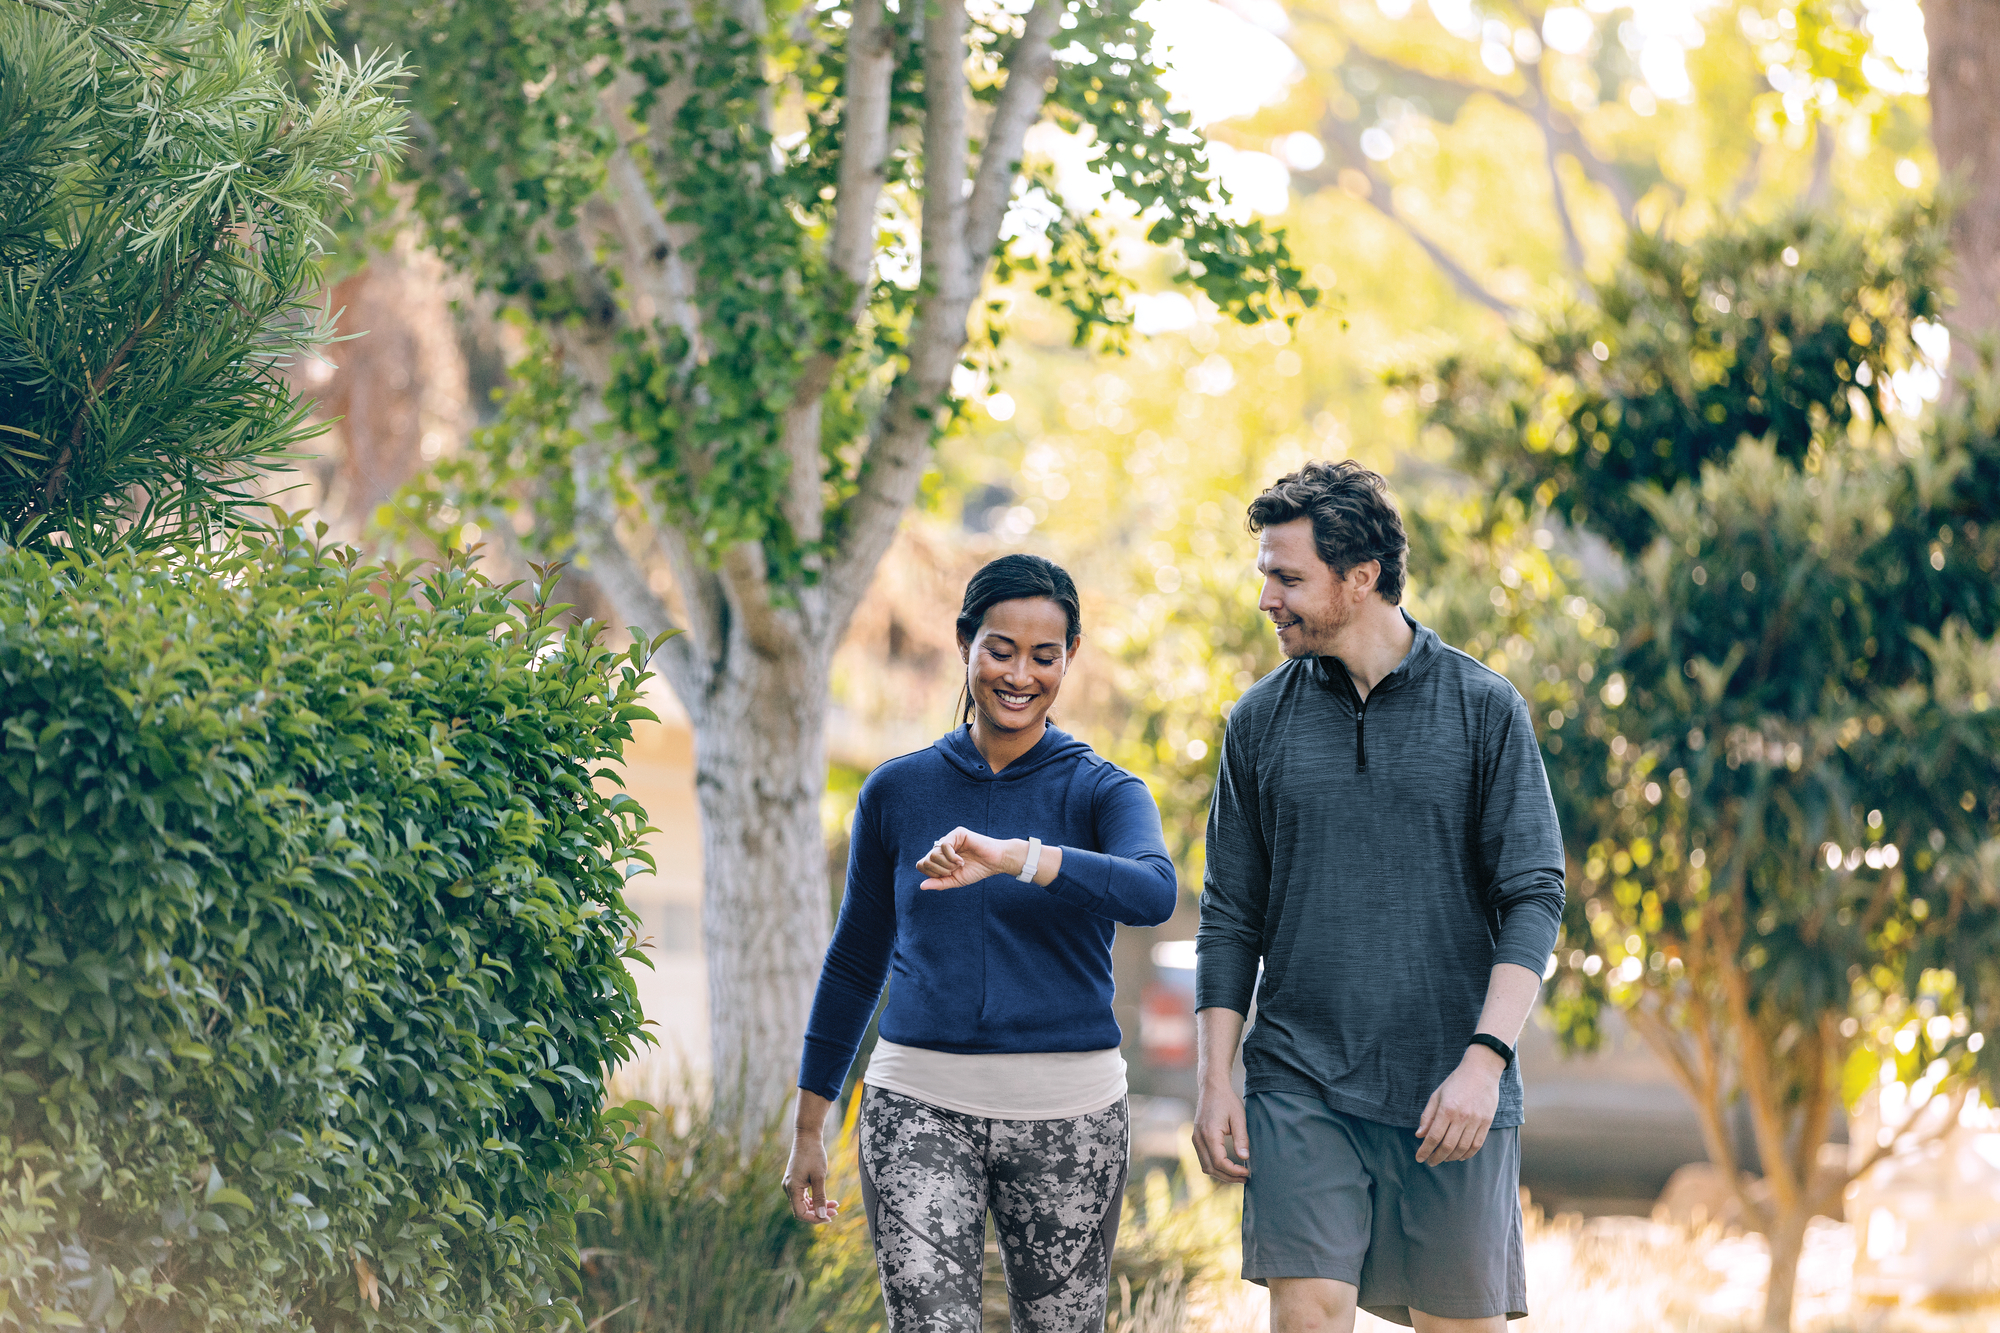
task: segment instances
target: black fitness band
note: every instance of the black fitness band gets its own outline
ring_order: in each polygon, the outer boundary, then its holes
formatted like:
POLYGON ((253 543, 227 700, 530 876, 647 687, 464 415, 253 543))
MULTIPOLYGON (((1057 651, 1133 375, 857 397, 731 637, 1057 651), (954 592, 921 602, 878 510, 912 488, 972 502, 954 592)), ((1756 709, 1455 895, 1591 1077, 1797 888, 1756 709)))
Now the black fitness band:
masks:
POLYGON ((1498 1037, 1482 1032, 1476 1032, 1470 1039, 1468 1045, 1483 1046, 1501 1056, 1506 1065, 1510 1067, 1515 1063, 1516 1055, 1515 1050, 1498 1037))

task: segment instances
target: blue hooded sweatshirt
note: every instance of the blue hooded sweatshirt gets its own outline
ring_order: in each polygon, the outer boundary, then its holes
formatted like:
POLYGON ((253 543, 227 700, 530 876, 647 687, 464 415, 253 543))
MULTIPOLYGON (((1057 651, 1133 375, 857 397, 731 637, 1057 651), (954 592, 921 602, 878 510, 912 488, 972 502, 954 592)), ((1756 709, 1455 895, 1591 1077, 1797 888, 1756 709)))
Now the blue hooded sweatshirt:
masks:
POLYGON ((954 1053, 1019 1053, 1099 1050, 1120 1045, 1121 1033, 1112 1013, 1114 924, 1153 925, 1165 921, 1176 907, 1177 881, 1152 795, 1141 781, 1054 726, 1024 755, 994 774, 962 726, 925 750, 882 763, 863 785, 854 819, 846 890, 809 1019, 798 1086, 830 1099, 837 1097, 889 973, 896 979, 880 1024, 881 1037, 897 1044, 954 1053), (959 826, 1000 839, 1036 837, 1063 850, 1060 874, 1046 887, 999 875, 956 889, 924 891, 916 864, 939 838, 959 826))

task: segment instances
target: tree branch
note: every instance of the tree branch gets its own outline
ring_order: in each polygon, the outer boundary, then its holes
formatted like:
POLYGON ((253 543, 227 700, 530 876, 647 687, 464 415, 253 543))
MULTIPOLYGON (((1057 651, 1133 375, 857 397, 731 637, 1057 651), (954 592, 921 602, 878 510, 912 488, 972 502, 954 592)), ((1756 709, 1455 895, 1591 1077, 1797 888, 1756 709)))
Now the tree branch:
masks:
POLYGON ((675 326, 687 337, 691 357, 701 345, 701 322, 695 305, 692 283, 683 254, 695 235, 691 228, 670 224, 654 199, 653 191, 631 149, 636 137, 630 131, 629 104, 611 88, 600 94, 600 106, 619 142, 607 164, 607 191, 628 258, 627 272, 637 275, 630 287, 642 300, 635 313, 641 325, 661 321, 675 326))
MULTIPOLYGON (((1720 1072, 1709 1013, 1697 994, 1692 994, 1686 1003, 1695 1016, 1690 1020, 1696 1050, 1692 1058, 1673 1031, 1672 1023, 1664 1013, 1652 1013, 1637 1005, 1629 1012, 1635 1029, 1650 1048, 1661 1057, 1695 1109, 1708 1157, 1744 1209, 1746 1219, 1757 1220, 1759 1211, 1745 1189, 1741 1170, 1728 1131, 1722 1101, 1720 1072)), ((1690 992, 1697 991, 1690 968, 1690 992)))
POLYGON ((1753 1132, 1776 1214, 1782 1216, 1791 1212, 1803 1199, 1807 1183, 1796 1178, 1786 1154, 1785 1128, 1779 1113, 1777 1091, 1772 1082, 1771 1055, 1762 1030, 1750 1006, 1747 983, 1740 969, 1731 961, 1722 964, 1724 991, 1740 1048, 1744 1093, 1750 1114, 1753 1132))
POLYGON ((1057 4, 1045 0, 1030 11, 1008 63, 1006 82, 992 116, 967 212, 967 249, 972 262, 982 274, 994 250, 1019 170, 1026 133, 1040 117, 1054 65, 1053 42, 1062 11, 1057 4))
MULTIPOLYGON (((1741 918, 1723 914, 1718 905, 1714 927, 1689 937, 1686 967, 1692 1001, 1699 1013, 1693 1032, 1711 1096, 1704 1106, 1704 1130, 1711 1156, 1727 1175, 1727 1182, 1740 1205, 1743 1217, 1768 1231, 1772 1221, 1768 1206, 1752 1195, 1736 1155, 1734 1142, 1725 1122, 1723 1102, 1723 1030, 1730 1026, 1726 1001, 1717 1003, 1717 969, 1731 967, 1740 941, 1741 918)), ((1721 901, 1739 901, 1725 895, 1741 892, 1741 862, 1731 858, 1733 884, 1728 885, 1721 901)))
MULTIPOLYGON (((1878 1143, 1861 1163, 1848 1171, 1846 1181, 1850 1184, 1861 1179, 1883 1160, 1892 1155, 1902 1147, 1923 1118, 1923 1113, 1934 1103, 1935 1098, 1893 1131, 1888 1143, 1878 1143)), ((1914 1141, 1916 1146, 1924 1146, 1942 1139, 1956 1127, 1971 1088, 1962 1088, 1952 1095, 1942 1122, 1928 1134, 1914 1141)))
MULTIPOLYGON (((579 552, 589 564, 582 572, 605 593, 627 627, 636 627, 648 639, 677 626, 665 600, 654 591, 641 565, 629 554, 617 536, 617 505, 611 482, 613 465, 607 445, 590 429, 592 416, 602 417, 604 408, 593 400, 576 416, 587 441, 572 452, 570 464, 574 494, 574 529, 579 552)), ((656 658, 658 668, 684 700, 699 693, 700 674, 690 636, 680 634, 663 644, 656 658)))
POLYGON ((1598 155, 1576 124, 1551 107, 1548 118, 1548 132, 1579 164, 1591 179, 1611 194, 1628 226, 1636 226, 1638 196, 1617 166, 1598 155))
POLYGON ((846 46, 845 103, 842 116, 841 157, 835 204, 835 219, 828 255, 830 269, 858 289, 857 314, 871 276, 876 230, 876 213, 887 172, 891 92, 895 68, 894 27, 885 20, 883 0, 855 0, 846 46))
POLYGON ((1552 112, 1541 65, 1537 65, 1535 75, 1536 98, 1534 115, 1543 134, 1546 167, 1551 187, 1553 204, 1564 235, 1566 253, 1571 267, 1581 279, 1586 272, 1586 256, 1572 216, 1560 174, 1556 138, 1552 124, 1552 112))
MULTIPOLYGON (((878 206, 887 175, 891 92, 895 68, 894 28, 885 20, 883 0, 856 0, 846 41, 847 58, 839 175, 836 188, 835 219, 827 255, 836 300, 846 298, 848 327, 858 322, 866 309, 872 275, 878 206)), ((844 333, 840 347, 814 350, 804 364, 783 424, 783 446, 791 467, 784 513, 798 541, 807 546, 819 542, 824 530, 821 448, 821 404, 846 347, 844 333)))
POLYGON ((745 541, 728 547, 718 572, 734 621, 742 626, 752 650, 765 659, 778 660, 797 653, 805 616, 803 607, 780 607, 773 598, 767 572, 765 548, 761 542, 745 541))
POLYGON ((1545 116, 1537 113, 1537 100, 1547 100, 1538 88, 1532 96, 1424 71, 1368 50, 1349 38, 1351 52, 1360 54, 1360 62, 1393 73, 1397 79, 1424 88, 1439 98, 1465 98, 1483 94, 1544 124, 1546 133, 1580 164, 1587 176, 1611 193, 1628 225, 1634 224, 1638 199, 1620 170, 1597 153, 1576 124, 1549 104, 1545 116))
POLYGON ((1829 1067, 1832 1053, 1838 1050, 1837 1018, 1830 1013, 1821 1013, 1810 1036, 1803 1039, 1810 1042, 1810 1080, 1802 1107, 1802 1116, 1792 1166, 1801 1184, 1801 1199, 1810 1206, 1814 1199, 1813 1187, 1818 1170, 1819 1151, 1827 1136, 1833 1093, 1833 1070, 1829 1067))
POLYGON ((1694 1060, 1673 1030, 1671 1022, 1664 1012, 1649 1012, 1641 1002, 1626 1012, 1634 1028, 1661 1059, 1692 1100, 1700 1101, 1705 1094, 1706 1085, 1703 1075, 1698 1071, 1694 1060))
POLYGON ((924 35, 925 122, 923 131, 924 181, 921 221, 921 282, 930 295, 919 318, 942 312, 964 293, 971 271, 964 235, 968 113, 965 74, 967 18, 964 0, 937 0, 935 9, 928 13, 924 35))
MULTIPOLYGON (((1353 124, 1328 111, 1321 119, 1322 138, 1339 148, 1345 164, 1364 177, 1370 187, 1366 202, 1405 232, 1428 256, 1462 294, 1506 318, 1511 318, 1518 313, 1517 308, 1495 294, 1397 210, 1388 183, 1381 178, 1360 148, 1358 132, 1353 124)), ((1320 184, 1338 184, 1338 178, 1322 169, 1302 174, 1320 184)))
POLYGON ((692 89, 686 47, 698 34, 689 0, 628 0, 627 40, 633 47, 614 84, 624 105, 631 106, 642 82, 632 68, 639 59, 656 60, 669 75, 665 83, 656 89, 646 116, 647 143, 656 169, 671 156, 676 118, 692 89), (660 39, 635 35, 656 31, 665 35, 660 39))
POLYGON ((42 509, 50 512, 59 503, 77 452, 81 446, 92 408, 97 404, 104 390, 145 335, 175 307, 215 253, 228 225, 226 215, 215 221, 206 240, 177 283, 163 273, 160 301, 151 314, 133 327, 102 368, 87 382, 85 395, 77 410, 67 439, 58 454, 43 485, 42 509))
MULTIPOLYGON (((913 495, 928 457, 931 439, 967 335, 967 317, 983 276, 985 255, 975 262, 967 239, 967 105, 965 71, 967 17, 963 0, 940 0, 927 16, 924 35, 925 115, 923 130, 924 190, 921 231, 920 298, 908 339, 908 363, 894 381, 863 456, 856 492, 843 509, 841 542, 829 572, 826 633, 842 632, 913 495)), ((1016 44, 1015 59, 1021 59, 1023 44, 1016 44)), ((1057 0, 1039 0, 1038 9, 1057 0)))
MULTIPOLYGON (((656 519, 651 524, 656 554, 666 562, 684 605, 684 614, 691 628, 692 653, 706 665, 710 680, 726 665, 727 599, 716 570, 698 557, 684 530, 656 519)), ((708 680, 704 680, 701 687, 681 696, 691 714, 697 714, 708 680)))

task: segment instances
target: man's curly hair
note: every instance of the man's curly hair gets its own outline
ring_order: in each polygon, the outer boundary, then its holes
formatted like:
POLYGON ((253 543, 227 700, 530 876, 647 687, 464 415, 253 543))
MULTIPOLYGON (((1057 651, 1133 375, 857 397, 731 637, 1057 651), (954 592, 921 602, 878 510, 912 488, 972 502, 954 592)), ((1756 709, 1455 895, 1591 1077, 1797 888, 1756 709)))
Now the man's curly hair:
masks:
POLYGON ((1405 582, 1408 543, 1398 509, 1388 497, 1386 479, 1351 459, 1337 463, 1314 461, 1275 482, 1248 506, 1248 527, 1253 533, 1304 517, 1311 519, 1317 554, 1342 579, 1353 566, 1373 559, 1382 565, 1376 587, 1386 602, 1399 605, 1405 582))

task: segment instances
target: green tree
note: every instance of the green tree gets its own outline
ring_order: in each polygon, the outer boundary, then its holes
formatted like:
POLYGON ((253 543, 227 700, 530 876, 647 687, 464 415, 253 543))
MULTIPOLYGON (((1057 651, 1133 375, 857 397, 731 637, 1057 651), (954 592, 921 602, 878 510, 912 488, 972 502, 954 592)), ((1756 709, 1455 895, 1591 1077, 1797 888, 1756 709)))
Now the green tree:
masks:
POLYGON ((627 623, 688 631, 668 645, 660 666, 693 718, 702 827, 714 1071, 753 1127, 784 1101, 827 930, 819 806, 825 779, 824 707, 832 653, 961 401, 962 374, 991 366, 1005 305, 981 300, 991 271, 1023 276, 1074 317, 1077 338, 1119 338, 1130 317, 1106 248, 1115 217, 1137 215, 1152 243, 1173 249, 1183 278, 1247 321, 1271 317, 1303 283, 1282 245, 1257 225, 1229 221, 1187 120, 1167 109, 1148 29, 1122 0, 1043 0, 1019 6, 732 3, 402 5, 366 0, 348 11, 355 31, 420 53, 413 162, 422 211, 445 254, 506 298, 531 335, 519 385, 473 466, 445 479, 455 506, 526 550, 570 552, 627 623), (1028 131, 1045 122, 1086 141, 1113 193, 1104 206, 1075 210, 1055 199, 1028 131))
POLYGON ((328 218, 345 197, 345 183, 400 147, 401 114, 391 95, 402 71, 394 62, 321 55, 308 69, 310 96, 298 95, 287 56, 316 20, 307 2, 252 8, 210 3, 170 7, 8 0, 0 16, 0 290, 0 536, 63 533, 71 544, 99 544, 118 535, 155 540, 198 537, 238 522, 233 511, 256 498, 254 480, 312 432, 275 368, 328 337, 313 306, 328 218))
MULTIPOLYGON (((1900 239, 1852 239, 1794 224, 1726 232, 1663 266, 1657 242, 1637 243, 1633 263, 1545 331, 1523 335, 1529 372, 1476 374, 1454 361, 1436 381, 1436 420, 1501 492, 1497 513, 1563 513, 1623 551, 1596 607, 1559 584, 1541 596, 1571 617, 1544 615, 1538 667, 1515 676, 1534 703, 1571 853, 1574 886, 1550 1006, 1567 1041, 1590 1046, 1602 1005, 1621 1008, 1693 1099, 1712 1161, 1738 1180, 1726 1106, 1740 1096, 1749 1110, 1769 1199, 1743 1198, 1770 1236, 1774 1262, 1763 1327, 1787 1329, 1806 1220, 1825 1203, 1821 1153, 1836 1103, 1857 1099, 1886 1063, 1920 1098, 1994 1078, 1996 1057, 1971 1035, 2000 1019, 1991 955, 2000 944, 2000 819, 1990 780, 2000 755, 1999 534, 1992 527, 2000 459, 1991 394, 1979 394, 1927 433, 1877 393, 1904 364, 1909 328, 1930 289, 1939 250, 1905 219, 1900 239), (1783 400, 1804 411, 1806 430, 1790 439, 1770 408, 1783 400), (1731 293, 1747 296, 1744 325, 1717 322, 1731 293), (1824 329, 1847 329, 1848 348, 1831 347, 1824 329), (1743 431, 1761 413, 1762 439, 1743 431)), ((1893 1144, 1835 1177, 1839 1187, 1893 1144)), ((1494 604, 1505 611, 1517 594, 1496 584, 1494 604)))
POLYGON ((1514 347, 1527 355, 1519 366, 1449 355, 1434 367, 1436 404, 1428 415, 1457 441, 1464 465, 1530 507, 1546 506, 1566 522, 1601 534, 1628 558, 1646 549, 1657 527, 1643 488, 1667 489, 1729 455, 1743 437, 1768 440, 1781 458, 1799 464, 1832 433, 1883 420, 1894 403, 1893 375, 1916 359, 1911 329, 1938 316, 1942 237, 1926 212, 1918 209, 1876 233, 1847 230, 1807 218, 1776 225, 1719 231, 1686 242, 1635 233, 1624 263, 1595 289, 1592 303, 1573 303, 1519 329, 1514 347))

